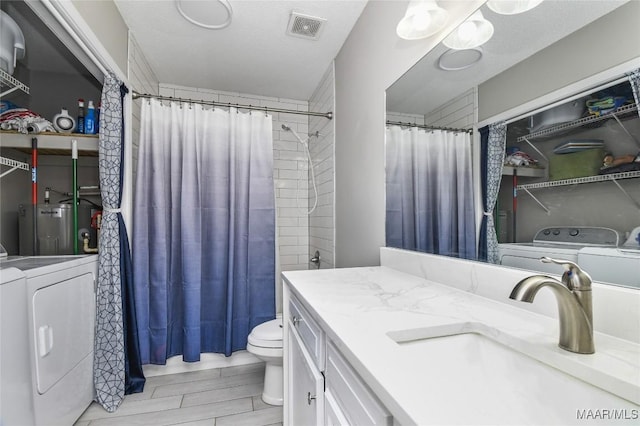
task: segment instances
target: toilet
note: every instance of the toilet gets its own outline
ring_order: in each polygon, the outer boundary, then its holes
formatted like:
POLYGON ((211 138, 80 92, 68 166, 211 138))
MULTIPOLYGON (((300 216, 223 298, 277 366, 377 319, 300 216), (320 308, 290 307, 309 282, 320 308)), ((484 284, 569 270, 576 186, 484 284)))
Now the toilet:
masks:
POLYGON ((266 403, 272 405, 283 405, 283 337, 282 318, 276 318, 276 319, 260 324, 253 329, 248 337, 247 351, 253 354, 266 363, 263 393, 262 394, 262 400, 266 403))

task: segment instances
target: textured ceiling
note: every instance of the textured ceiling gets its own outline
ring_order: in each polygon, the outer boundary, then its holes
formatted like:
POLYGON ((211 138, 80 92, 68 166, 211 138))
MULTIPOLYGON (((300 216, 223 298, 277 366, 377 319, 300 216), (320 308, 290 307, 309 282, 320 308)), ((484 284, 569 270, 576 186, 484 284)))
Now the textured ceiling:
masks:
POLYGON ((467 69, 458 71, 443 71, 437 67, 438 58, 448 49, 441 44, 427 55, 387 90, 387 110, 402 113, 426 114, 452 99, 514 65, 627 2, 627 0, 546 0, 535 9, 518 15, 505 16, 496 14, 484 6, 482 10, 485 18, 494 24, 494 34, 490 41, 483 46, 483 56, 481 61, 467 69))
MULTIPOLYGON (((292 1, 270 0, 230 0, 233 10, 233 21, 228 27, 221 30, 209 30, 198 27, 185 20, 179 13, 173 1, 148 1, 115 0, 116 5, 160 82, 180 85, 295 99, 309 99, 323 75, 335 57, 364 8, 366 1, 346 0, 335 1, 322 0, 292 1), (291 10, 326 19, 325 28, 317 41, 292 37, 285 34, 291 10)), ((211 5, 213 12, 221 10, 216 1, 212 0, 211 5)), ((204 6, 200 0, 198 7, 204 6)))

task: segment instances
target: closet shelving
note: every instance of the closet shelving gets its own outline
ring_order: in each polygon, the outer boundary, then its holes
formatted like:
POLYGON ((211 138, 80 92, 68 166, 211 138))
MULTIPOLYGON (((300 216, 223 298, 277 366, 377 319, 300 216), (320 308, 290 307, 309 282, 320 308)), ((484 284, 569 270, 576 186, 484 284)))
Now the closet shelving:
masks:
POLYGON ((14 131, 0 131, 0 147, 5 148, 11 148, 30 153, 31 151, 31 139, 35 137, 38 141, 38 153, 44 155, 70 155, 71 151, 71 141, 75 139, 78 143, 78 152, 80 156, 98 156, 98 134, 92 135, 73 133, 51 133, 47 132, 38 134, 24 134, 14 131))
MULTIPOLYGON (((628 136, 640 147, 640 141, 626 129, 620 118, 629 115, 638 111, 638 105, 634 104, 628 104, 620 107, 614 111, 605 115, 584 117, 570 122, 562 123, 516 138, 516 142, 525 142, 531 146, 537 153, 548 161, 547 157, 531 142, 532 139, 552 136, 562 132, 583 127, 584 126, 606 120, 613 119, 617 122, 628 136)), ((618 180, 640 178, 640 171, 631 171, 629 172, 615 173, 552 181, 540 182, 517 185, 517 189, 525 191, 531 197, 548 213, 550 213, 546 206, 531 193, 530 190, 598 182, 610 181, 614 183, 623 193, 629 199, 640 209, 640 203, 630 196, 618 182, 618 180)), ((518 168, 518 175, 523 176, 528 175, 519 173, 524 168, 518 168)), ((514 174, 512 172, 504 174, 514 174)))
POLYGON ((24 84, 3 70, 0 69, 0 87, 4 88, 6 87, 8 88, 0 93, 0 98, 4 97, 4 96, 17 90, 20 90, 29 95, 30 90, 29 87, 24 84))
POLYGON ((0 174, 0 178, 1 178, 16 170, 20 169, 28 171, 30 170, 29 164, 8 158, 2 157, 0 155, 0 165, 10 167, 10 169, 0 174))

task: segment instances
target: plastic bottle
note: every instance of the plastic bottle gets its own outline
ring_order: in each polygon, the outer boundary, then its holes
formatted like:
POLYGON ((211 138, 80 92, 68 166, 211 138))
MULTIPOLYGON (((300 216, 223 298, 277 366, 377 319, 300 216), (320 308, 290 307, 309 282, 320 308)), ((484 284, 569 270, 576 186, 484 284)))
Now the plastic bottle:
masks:
POLYGON ((76 124, 76 132, 79 133, 85 133, 85 119, 84 100, 82 99, 78 99, 78 116, 76 124))
POLYGON ((95 109, 92 101, 90 99, 88 106, 85 118, 85 134, 95 134, 96 132, 95 123, 96 125, 95 118, 95 109))
POLYGON ((101 107, 101 103, 99 102, 97 107, 95 111, 96 116, 95 117, 95 133, 99 133, 100 125, 100 117, 101 107))

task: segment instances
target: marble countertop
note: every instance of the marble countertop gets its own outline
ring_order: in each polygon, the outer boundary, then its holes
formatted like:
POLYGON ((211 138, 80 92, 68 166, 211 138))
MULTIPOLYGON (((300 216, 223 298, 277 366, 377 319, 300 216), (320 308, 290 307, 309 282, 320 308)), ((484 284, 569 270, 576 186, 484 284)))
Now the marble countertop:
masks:
POLYGON ((355 268, 284 272, 283 276, 294 294, 303 301, 334 343, 400 424, 564 424, 603 420, 601 410, 613 410, 622 422, 637 421, 640 401, 640 344, 595 332, 596 353, 591 355, 575 354, 558 348, 558 320, 384 267, 355 268), (476 333, 528 357, 527 370, 489 359, 443 339, 420 340, 431 336, 464 333, 476 333), (584 399, 580 389, 584 381, 597 388, 586 387, 592 394, 584 399), (561 386, 547 380, 546 373, 555 380, 558 375, 561 386), (425 344, 400 344, 404 340, 416 340, 425 344))

